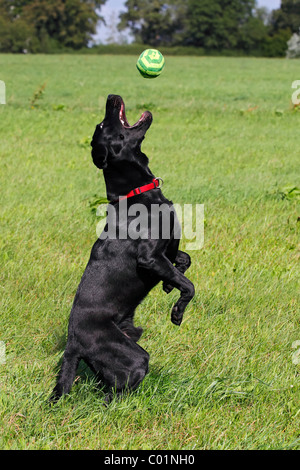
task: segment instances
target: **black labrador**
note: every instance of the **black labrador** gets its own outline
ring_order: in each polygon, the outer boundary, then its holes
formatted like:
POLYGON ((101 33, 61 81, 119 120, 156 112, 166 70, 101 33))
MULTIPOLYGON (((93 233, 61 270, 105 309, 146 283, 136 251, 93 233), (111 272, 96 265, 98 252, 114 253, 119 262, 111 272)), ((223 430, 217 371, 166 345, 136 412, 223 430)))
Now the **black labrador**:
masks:
POLYGON ((179 237, 174 238, 174 229, 177 219, 172 203, 163 196, 159 183, 148 167, 148 159, 141 149, 141 144, 152 121, 152 113, 145 111, 136 124, 130 126, 126 118, 124 101, 117 95, 108 95, 105 118, 96 128, 91 142, 93 163, 99 168, 103 170, 109 203, 115 218, 107 219, 104 231, 92 248, 90 258, 79 285, 70 314, 67 343, 60 372, 50 399, 55 401, 70 391, 76 372, 78 364, 81 359, 94 371, 97 377, 108 389, 108 397, 112 396, 113 390, 118 394, 126 389, 134 390, 143 379, 148 371, 149 354, 137 344, 143 330, 139 327, 135 327, 133 321, 135 309, 149 292, 159 281, 163 281, 163 290, 168 293, 175 287, 180 291, 180 297, 172 309, 171 322, 180 326, 185 308, 194 295, 194 285, 183 275, 191 263, 189 255, 179 250, 179 237), (159 213, 159 236, 152 239, 149 224, 145 224, 137 236, 121 236, 121 229, 127 228, 136 218, 130 214, 136 203, 147 213, 148 220, 153 224, 153 215, 150 210, 155 206, 168 208, 170 229, 170 236, 163 237, 161 227, 163 213, 159 213), (126 202, 126 219, 119 208, 126 202))

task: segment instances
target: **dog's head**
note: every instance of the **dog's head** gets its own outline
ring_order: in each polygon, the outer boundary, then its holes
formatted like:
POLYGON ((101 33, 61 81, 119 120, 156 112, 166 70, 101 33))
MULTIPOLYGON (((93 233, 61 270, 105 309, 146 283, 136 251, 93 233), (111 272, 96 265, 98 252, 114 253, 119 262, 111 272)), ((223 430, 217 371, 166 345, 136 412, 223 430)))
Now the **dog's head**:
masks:
POLYGON ((124 100, 118 95, 109 95, 107 99, 106 108, 106 114, 104 119, 101 123, 97 125, 91 142, 92 150, 92 156, 94 163, 98 168, 103 169, 107 167, 110 163, 116 164, 120 160, 125 158, 128 160, 138 157, 141 143, 144 138, 145 134, 152 122, 152 114, 148 111, 144 112, 138 121, 131 127, 126 119, 124 100))

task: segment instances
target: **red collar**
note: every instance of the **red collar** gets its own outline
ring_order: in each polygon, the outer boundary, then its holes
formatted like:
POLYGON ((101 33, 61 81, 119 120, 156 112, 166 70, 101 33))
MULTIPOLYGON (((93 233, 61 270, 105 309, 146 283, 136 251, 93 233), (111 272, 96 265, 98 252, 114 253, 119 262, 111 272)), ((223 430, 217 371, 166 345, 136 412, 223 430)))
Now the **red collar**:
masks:
POLYGON ((132 197, 148 191, 156 188, 160 188, 162 186, 163 182, 162 178, 158 177, 156 178, 154 178, 152 182, 148 184, 136 188, 130 191, 127 195, 119 197, 118 201, 132 197))

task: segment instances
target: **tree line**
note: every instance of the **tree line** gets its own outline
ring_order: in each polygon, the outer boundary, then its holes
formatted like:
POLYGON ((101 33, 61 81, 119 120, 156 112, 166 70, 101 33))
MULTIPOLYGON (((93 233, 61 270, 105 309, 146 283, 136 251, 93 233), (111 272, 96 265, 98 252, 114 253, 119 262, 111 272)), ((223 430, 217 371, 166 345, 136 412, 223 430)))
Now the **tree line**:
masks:
MULTIPOLYGON (((197 48, 205 53, 223 53, 228 52, 260 55, 273 57, 285 55, 288 40, 293 33, 300 33, 300 0, 282 0, 280 8, 270 12, 265 8, 259 8, 255 0, 126 0, 123 11, 120 15, 118 26, 119 31, 129 29, 136 43, 154 47, 171 47, 180 46, 197 48)), ((88 0, 0 0, 0 52, 55 52, 61 50, 81 50, 90 46, 97 27, 105 21, 101 16, 101 8, 107 0, 92 1, 88 0)))
POLYGON ((287 48, 287 41, 294 32, 298 33, 300 28, 300 0, 282 0, 280 8, 271 12, 264 8, 259 8, 255 0, 155 0, 151 1, 143 0, 127 0, 125 6, 127 11, 121 14, 120 19, 119 29, 129 27, 136 41, 145 44, 150 44, 157 47, 162 46, 191 46, 202 48, 205 52, 240 51, 246 53, 256 52, 260 55, 275 56, 283 56, 287 48))
POLYGON ((103 20, 99 12, 106 0, 93 1, 88 0, 0 0, 0 52, 51 52, 56 51, 62 48, 77 50, 87 46, 93 35, 96 31, 97 24, 103 20))

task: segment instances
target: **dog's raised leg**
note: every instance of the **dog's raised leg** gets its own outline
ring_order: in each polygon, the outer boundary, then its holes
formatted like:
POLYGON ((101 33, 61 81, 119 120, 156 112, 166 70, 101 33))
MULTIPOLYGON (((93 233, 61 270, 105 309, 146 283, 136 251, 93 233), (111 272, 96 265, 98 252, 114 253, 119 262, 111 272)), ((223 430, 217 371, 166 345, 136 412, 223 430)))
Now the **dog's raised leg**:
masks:
POLYGON ((166 256, 159 254, 158 249, 152 250, 152 245, 146 242, 141 244, 139 248, 138 267, 149 270, 167 284, 171 285, 178 289, 181 293, 180 297, 173 307, 171 315, 171 321, 176 325, 180 325, 182 321, 184 311, 187 305, 193 297, 195 292, 193 283, 182 274, 171 262, 166 256))
MULTIPOLYGON (((175 266, 183 275, 191 265, 191 260, 190 256, 186 253, 180 250, 178 250, 175 260, 175 266)), ((173 285, 167 284, 164 281, 163 286, 163 290, 168 294, 174 289, 173 285)))

